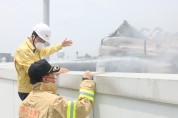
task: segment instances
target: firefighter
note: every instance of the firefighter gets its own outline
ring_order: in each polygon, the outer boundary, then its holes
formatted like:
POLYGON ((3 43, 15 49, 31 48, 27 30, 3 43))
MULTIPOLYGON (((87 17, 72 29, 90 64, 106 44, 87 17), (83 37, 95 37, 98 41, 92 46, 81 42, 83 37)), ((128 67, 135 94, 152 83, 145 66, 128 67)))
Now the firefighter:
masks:
POLYGON ((50 35, 51 37, 51 32, 49 26, 45 24, 41 23, 33 27, 33 31, 31 37, 28 37, 24 43, 16 49, 16 51, 14 57, 14 62, 17 73, 18 89, 18 93, 21 100, 24 100, 28 95, 32 88, 30 84, 30 79, 28 75, 28 70, 30 65, 35 62, 42 59, 44 56, 48 56, 62 49, 63 47, 70 46, 72 45, 72 41, 70 40, 65 39, 62 43, 60 43, 50 46, 46 46, 49 45, 50 35))
POLYGON ((31 64, 29 68, 28 73, 30 77, 30 82, 32 85, 33 89, 24 101, 21 103, 19 111, 19 117, 22 118, 86 118, 89 114, 91 111, 93 107, 94 96, 95 82, 93 81, 91 72, 87 71, 85 72, 83 76, 83 80, 80 85, 80 94, 78 99, 74 101, 67 101, 62 97, 55 94, 57 89, 57 87, 55 83, 57 79, 56 76, 57 73, 61 71, 59 67, 53 67, 44 59, 31 64))

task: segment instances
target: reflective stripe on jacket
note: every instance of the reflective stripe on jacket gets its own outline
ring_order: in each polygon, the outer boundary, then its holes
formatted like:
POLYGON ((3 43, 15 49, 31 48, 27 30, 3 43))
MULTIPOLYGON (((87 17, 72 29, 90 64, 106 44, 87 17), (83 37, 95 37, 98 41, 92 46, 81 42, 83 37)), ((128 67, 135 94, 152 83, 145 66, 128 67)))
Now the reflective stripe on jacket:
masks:
POLYGON ((22 45, 17 48, 14 57, 14 62, 17 73, 18 83, 18 92, 27 93, 29 93, 32 89, 31 85, 30 84, 30 79, 28 75, 28 69, 30 65, 36 61, 41 60, 43 56, 47 56, 61 49, 62 47, 62 45, 60 44, 58 44, 51 46, 45 48, 40 50, 36 50, 34 53, 34 49, 35 49, 31 42, 30 42, 28 38, 22 45))
POLYGON ((91 111, 93 107, 94 94, 95 84, 93 80, 85 80, 81 82, 80 86, 80 90, 85 91, 85 89, 87 94, 80 93, 79 97, 77 100, 73 101, 67 101, 62 97, 55 94, 54 95, 52 91, 49 91, 49 87, 50 88, 46 82, 46 86, 48 87, 44 87, 44 84, 45 83, 39 83, 35 84, 33 88, 33 89, 28 96, 22 103, 20 106, 19 115, 20 118, 28 118, 27 116, 35 118, 86 118, 89 114, 91 111), (89 99, 91 99, 91 95, 89 94, 92 94, 92 100, 89 99), (41 87, 42 85, 43 84, 43 87, 41 87))

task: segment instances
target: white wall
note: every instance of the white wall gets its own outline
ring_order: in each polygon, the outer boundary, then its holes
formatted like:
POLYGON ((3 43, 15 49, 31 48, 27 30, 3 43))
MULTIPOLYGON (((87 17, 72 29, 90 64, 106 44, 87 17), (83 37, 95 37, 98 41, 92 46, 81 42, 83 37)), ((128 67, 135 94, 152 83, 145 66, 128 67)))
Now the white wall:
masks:
MULTIPOLYGON (((119 118, 178 118, 178 96, 177 92, 178 88, 178 75, 166 74, 156 74, 122 73, 94 73, 94 79, 96 82, 96 91, 94 106, 94 111, 91 113, 90 118, 106 118, 110 117, 119 118)), ((17 93, 17 88, 16 73, 13 67, 9 65, 5 66, 0 66, 0 88, 1 86, 0 93, 1 93, 0 100, 0 118, 18 118, 18 107, 21 101, 20 100, 17 93)), ((60 95, 65 97, 68 100, 72 100, 77 99, 79 94, 78 90, 81 79, 83 72, 68 72, 70 73, 60 75, 58 78, 58 83, 57 83, 60 87, 58 91, 60 95)))
POLYGON ((97 93, 94 110, 95 110, 94 114, 94 118, 110 118, 112 114, 112 118, 178 118, 178 106, 176 105, 167 104, 143 100, 130 98, 126 97, 116 96, 104 94, 97 93))
POLYGON ((12 80, 2 79, 0 79, 0 94, 1 92, 0 99, 0 109, 1 113, 0 114, 0 118, 5 118, 5 117, 9 118, 13 118, 15 114, 14 111, 14 105, 15 101, 13 101, 14 95, 14 93, 13 88, 14 90, 13 82, 12 80))

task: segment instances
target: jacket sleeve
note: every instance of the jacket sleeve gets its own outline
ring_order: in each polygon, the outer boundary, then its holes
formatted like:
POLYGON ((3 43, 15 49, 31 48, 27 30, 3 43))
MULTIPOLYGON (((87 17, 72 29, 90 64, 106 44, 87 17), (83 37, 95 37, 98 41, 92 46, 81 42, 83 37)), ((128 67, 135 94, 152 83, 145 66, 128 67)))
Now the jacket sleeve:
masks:
POLYGON ((67 118, 86 118, 89 114, 93 108, 94 94, 95 86, 95 82, 92 80, 85 80, 81 82, 80 87, 80 94, 78 100, 72 101, 66 101, 63 99, 62 98, 57 100, 55 103, 53 108, 56 110, 52 110, 56 112, 55 114, 59 114, 57 115, 63 117, 65 116, 67 118))
POLYGON ((94 95, 95 84, 93 80, 85 80, 81 82, 80 87, 80 94, 78 100, 74 101, 69 101, 67 104, 67 118, 84 118, 88 116, 91 111, 93 107, 94 95))
POLYGON ((39 50, 40 55, 44 56, 48 56, 54 53, 55 52, 56 52, 62 49, 62 44, 60 43, 58 44, 57 44, 47 47, 43 49, 39 50))

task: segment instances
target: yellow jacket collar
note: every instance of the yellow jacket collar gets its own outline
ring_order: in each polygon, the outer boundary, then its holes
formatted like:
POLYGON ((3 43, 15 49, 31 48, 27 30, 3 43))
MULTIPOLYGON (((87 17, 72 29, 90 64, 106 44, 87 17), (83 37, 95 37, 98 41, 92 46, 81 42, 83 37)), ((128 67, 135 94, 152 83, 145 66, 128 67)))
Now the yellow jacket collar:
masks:
POLYGON ((32 86, 33 90, 38 90, 42 91, 53 92, 51 93, 56 94, 57 88, 56 84, 54 83, 49 83, 39 82, 33 85, 32 86))
POLYGON ((25 41, 28 46, 31 50, 35 50, 35 48, 32 43, 31 43, 29 38, 28 37, 26 41, 25 41))

